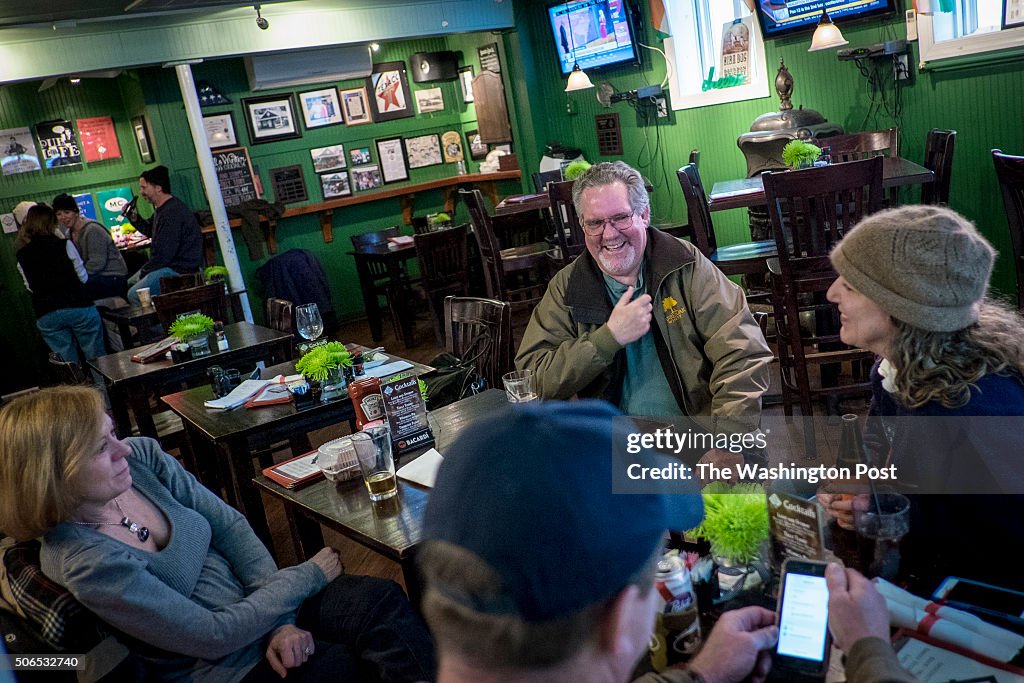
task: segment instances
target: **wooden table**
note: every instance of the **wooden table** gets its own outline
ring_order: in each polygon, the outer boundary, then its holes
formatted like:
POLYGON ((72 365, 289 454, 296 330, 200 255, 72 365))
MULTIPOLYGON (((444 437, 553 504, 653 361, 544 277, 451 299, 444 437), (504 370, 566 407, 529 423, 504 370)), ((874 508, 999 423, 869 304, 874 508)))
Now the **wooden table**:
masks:
MULTIPOLYGON (((161 397, 161 401, 180 417, 194 458, 194 472, 201 481, 214 489, 222 482, 225 486, 228 502, 245 515, 256 532, 270 548, 270 537, 261 497, 253 485, 252 452, 287 438, 295 456, 311 450, 308 432, 340 423, 355 417, 349 397, 319 402, 298 410, 293 403, 264 406, 256 409, 212 410, 206 408, 203 403, 214 398, 211 386, 205 385, 161 397)), ((294 360, 265 368, 261 373, 262 378, 295 374, 294 360)), ((421 375, 433 372, 434 368, 413 362, 411 370, 421 375)), ((404 359, 394 356, 389 356, 388 362, 404 359)))
MULTIPOLYGON (((430 490, 399 478, 397 497, 377 503, 370 501, 361 479, 332 483, 324 480, 295 491, 287 490, 261 474, 255 478, 255 483, 263 492, 284 503, 300 560, 307 559, 323 547, 321 524, 358 542, 378 553, 401 564, 410 596, 414 596, 418 589, 417 574, 413 565, 414 548, 422 538, 423 517, 430 490)), ((472 422, 508 407, 504 391, 491 389, 431 412, 437 450, 444 455, 458 435, 472 422)), ((407 463, 423 453, 425 449, 404 455, 396 467, 407 463)))
POLYGON ((259 361, 280 362, 290 352, 291 334, 245 322, 228 324, 223 330, 230 346, 227 351, 218 351, 215 344, 211 342, 211 354, 179 363, 164 359, 144 364, 130 360, 136 350, 131 349, 89 360, 88 364, 105 378, 118 435, 122 438, 131 435, 131 424, 128 412, 130 406, 141 435, 158 438, 149 403, 150 393, 159 394, 166 385, 205 375, 208 368, 214 365, 233 367, 252 365, 259 361))
MULTIPOLYGON (((755 177, 716 182, 713 187, 708 199, 709 210, 714 211, 766 205, 763 184, 763 178, 759 175, 755 177)), ((933 182, 935 173, 913 162, 899 157, 883 157, 883 185, 885 189, 933 182)))
POLYGON ((550 208, 550 197, 548 193, 543 193, 520 195, 510 195, 494 206, 494 215, 499 216, 514 215, 514 214, 540 210, 545 210, 550 208))
POLYGON ((413 338, 413 320, 405 305, 410 296, 403 278, 404 262, 416 258, 417 254, 414 243, 393 248, 385 244, 364 246, 348 253, 354 257, 365 309, 373 341, 378 343, 382 338, 382 318, 378 296, 374 291, 375 279, 372 273, 372 264, 381 263, 389 275, 388 300, 392 314, 399 323, 397 332, 406 348, 410 348, 413 338))

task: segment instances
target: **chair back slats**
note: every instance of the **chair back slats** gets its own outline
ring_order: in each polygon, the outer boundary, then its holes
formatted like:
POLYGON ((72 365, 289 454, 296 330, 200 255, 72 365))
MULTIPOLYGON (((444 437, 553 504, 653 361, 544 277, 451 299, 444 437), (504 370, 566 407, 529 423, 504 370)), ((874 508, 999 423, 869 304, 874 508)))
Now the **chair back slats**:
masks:
MULTIPOLYGON (((357 250, 365 247, 386 246, 390 237, 396 237, 400 235, 400 228, 396 225, 383 230, 352 235, 350 237, 353 247, 357 250)), ((368 271, 375 281, 388 279, 390 275, 387 269, 387 264, 380 260, 371 260, 366 263, 368 271)))
POLYGON ((153 303, 161 325, 165 330, 180 314, 196 311, 206 314, 215 320, 226 321, 227 302, 223 283, 217 282, 188 289, 181 290, 153 297, 153 303))
POLYGON ((953 130, 944 130, 932 129, 927 133, 923 165, 934 173, 934 182, 924 184, 922 188, 921 202, 925 204, 948 204, 950 187, 954 148, 957 132, 953 130))
POLYGON ((550 183, 561 182, 563 179, 561 168, 549 171, 532 173, 532 181, 536 192, 540 193, 544 192, 550 183))
POLYGON ((1001 190, 1013 248, 1017 279, 1018 307, 1024 311, 1024 156, 1015 156, 1004 154, 999 150, 993 150, 992 153, 997 176, 1001 190))
POLYGON ((548 183, 548 191, 550 203, 550 210, 554 221, 556 236, 562 256, 562 263, 566 265, 586 250, 584 235, 572 198, 574 180, 548 183))
POLYGON ((203 278, 201 273, 196 272, 176 275, 172 276, 165 276, 160 278, 160 293, 165 294, 176 291, 198 287, 204 284, 203 278))
POLYGON ((274 329, 295 335, 294 314, 294 307, 293 302, 280 298, 270 297, 265 302, 267 326, 274 329))
POLYGON ((872 131, 833 136, 819 139, 816 143, 820 146, 828 146, 833 163, 853 161, 878 156, 898 157, 898 129, 894 127, 886 130, 872 131))
POLYGON ((486 298, 449 296, 444 301, 446 341, 446 351, 466 360, 474 356, 478 371, 484 376, 491 387, 502 389, 502 375, 513 369, 513 344, 511 320, 511 307, 509 303, 486 298))
POLYGON ((415 235, 414 239, 423 283, 428 293, 432 295, 440 291, 454 287, 465 293, 468 289, 468 223, 451 228, 434 232, 415 235))
POLYGON ((688 219, 695 244, 704 255, 710 258, 712 254, 717 248, 717 242, 714 231, 705 191, 695 162, 691 162, 677 170, 677 176, 686 202, 688 219))
POLYGON ((507 296, 504 287, 504 274, 500 252, 500 247, 493 229, 490 217, 485 207, 482 194, 477 188, 470 190, 460 190, 460 195, 468 209, 481 256, 488 296, 493 299, 506 300, 507 296))

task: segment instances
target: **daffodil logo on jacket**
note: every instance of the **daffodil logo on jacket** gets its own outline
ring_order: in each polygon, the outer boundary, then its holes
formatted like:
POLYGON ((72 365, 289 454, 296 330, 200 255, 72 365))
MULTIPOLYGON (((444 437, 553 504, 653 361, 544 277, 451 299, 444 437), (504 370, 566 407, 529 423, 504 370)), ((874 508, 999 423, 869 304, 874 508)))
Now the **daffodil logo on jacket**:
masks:
POLYGON ((686 311, 685 307, 681 306, 677 300, 673 296, 669 296, 663 299, 662 305, 665 315, 667 324, 671 324, 679 320, 685 315, 686 311))

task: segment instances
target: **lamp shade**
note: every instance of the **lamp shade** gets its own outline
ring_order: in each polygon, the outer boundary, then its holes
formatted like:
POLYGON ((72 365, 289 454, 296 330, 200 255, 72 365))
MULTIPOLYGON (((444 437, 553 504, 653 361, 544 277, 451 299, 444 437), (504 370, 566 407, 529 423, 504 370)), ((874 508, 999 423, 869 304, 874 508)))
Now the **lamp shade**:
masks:
POLYGON ((814 32, 811 44, 807 51, 814 51, 837 47, 848 44, 838 27, 833 23, 826 10, 823 9, 819 22, 814 32))
POLYGON ((569 76, 565 92, 571 92, 584 89, 593 88, 594 86, 589 77, 576 62, 572 71, 569 76))

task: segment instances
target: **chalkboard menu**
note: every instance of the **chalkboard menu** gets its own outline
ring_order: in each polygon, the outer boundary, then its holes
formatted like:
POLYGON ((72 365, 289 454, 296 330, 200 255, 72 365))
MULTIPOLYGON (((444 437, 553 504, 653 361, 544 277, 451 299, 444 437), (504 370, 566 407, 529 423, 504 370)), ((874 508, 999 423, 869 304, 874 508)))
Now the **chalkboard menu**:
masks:
POLYGON ((244 146, 212 151, 213 158, 224 203, 226 207, 236 206, 244 202, 258 198, 254 176, 247 150, 244 146))

